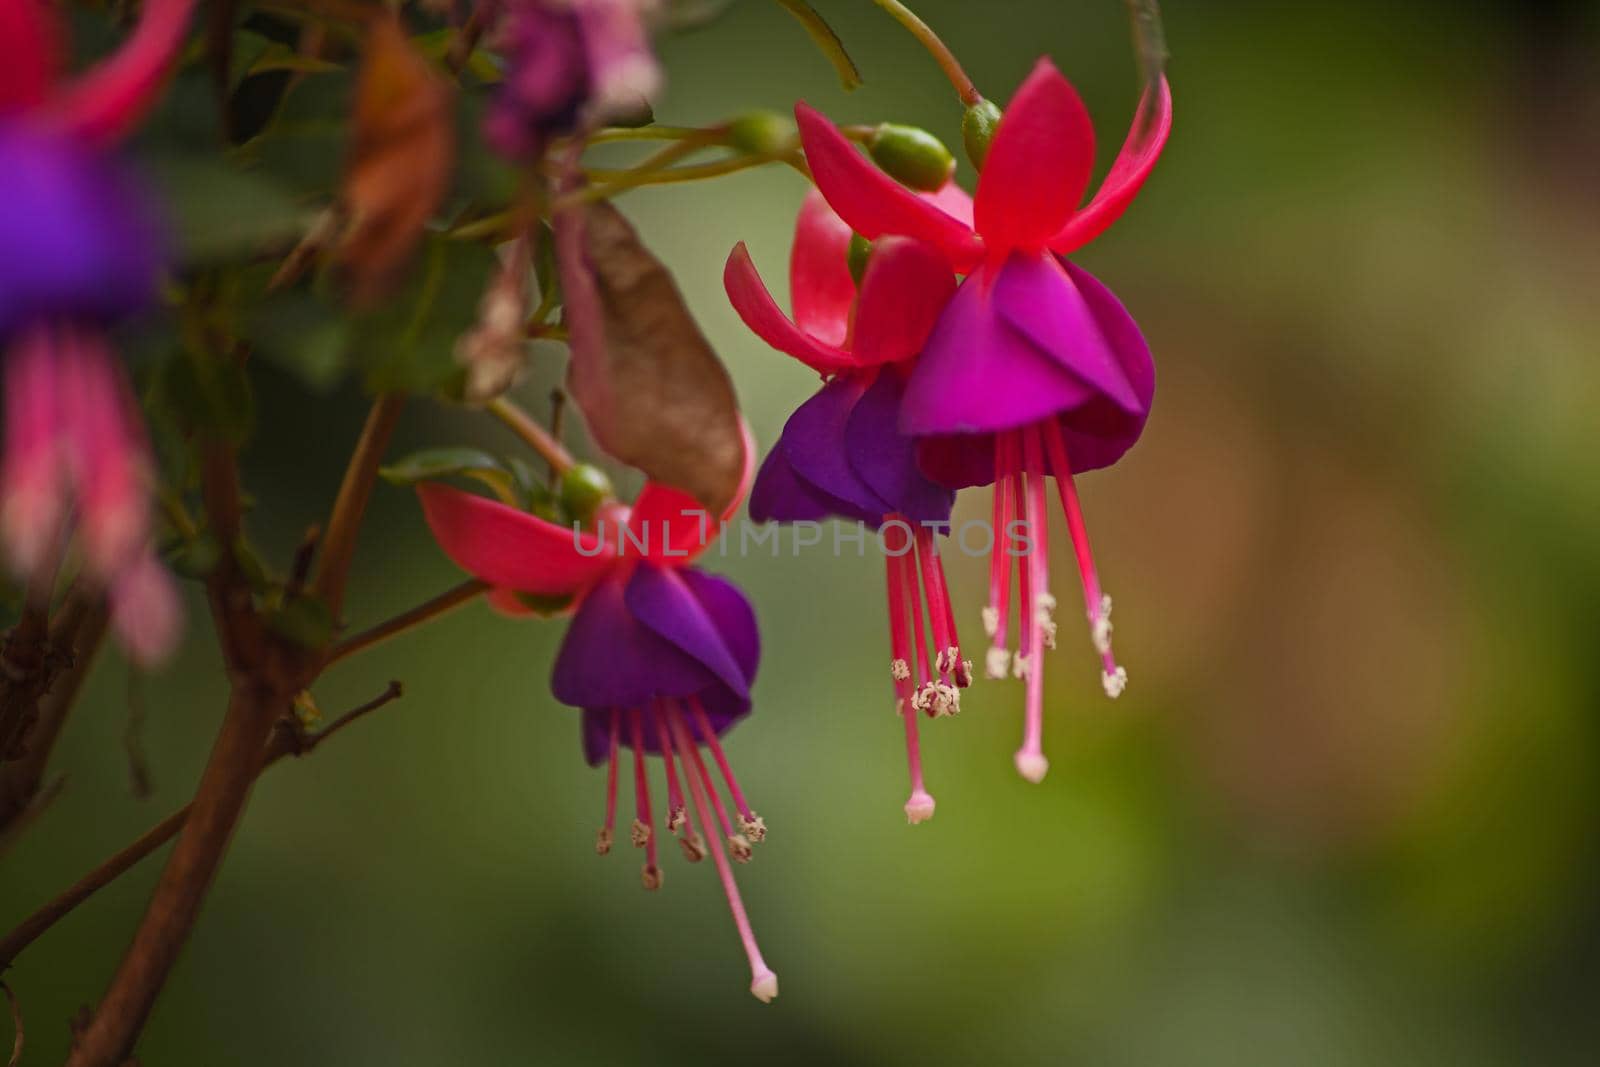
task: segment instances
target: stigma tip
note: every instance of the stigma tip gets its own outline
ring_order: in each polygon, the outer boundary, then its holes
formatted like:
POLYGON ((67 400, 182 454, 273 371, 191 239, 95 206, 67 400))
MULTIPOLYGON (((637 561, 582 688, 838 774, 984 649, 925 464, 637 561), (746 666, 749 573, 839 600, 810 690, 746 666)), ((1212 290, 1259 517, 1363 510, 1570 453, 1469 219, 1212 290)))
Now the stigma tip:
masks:
POLYGON ((904 806, 904 810, 909 824, 914 825, 927 821, 935 814, 935 799, 925 791, 919 790, 912 794, 904 806))
POLYGON ((756 976, 751 983, 751 991, 753 995, 764 1003, 770 1003, 778 994, 778 977, 769 970, 756 976))
POLYGON ((1042 753, 1022 751, 1018 751, 1014 758, 1016 769, 1021 776, 1033 784, 1039 784, 1045 777, 1049 768, 1049 761, 1042 753))

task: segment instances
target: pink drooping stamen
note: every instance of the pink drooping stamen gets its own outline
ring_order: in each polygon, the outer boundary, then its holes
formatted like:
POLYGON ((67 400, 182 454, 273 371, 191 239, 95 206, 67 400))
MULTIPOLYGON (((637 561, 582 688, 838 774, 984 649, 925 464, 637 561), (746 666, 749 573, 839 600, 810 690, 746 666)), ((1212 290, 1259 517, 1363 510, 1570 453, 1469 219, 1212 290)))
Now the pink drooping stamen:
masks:
POLYGON ((653 717, 655 721, 659 744, 665 766, 668 789, 669 808, 667 826, 669 832, 677 833, 686 824, 687 814, 672 753, 672 747, 663 723, 665 711, 663 702, 657 700, 653 717))
POLYGON ((607 794, 605 820, 603 827, 597 836, 596 845, 596 853, 603 855, 609 853, 614 839, 614 831, 618 786, 620 712, 614 710, 610 713, 608 751, 607 794))
POLYGON ((98 577, 109 582, 138 557, 148 545, 150 521, 145 478, 147 446, 132 415, 133 400, 114 358, 98 339, 71 329, 58 332, 57 356, 60 362, 62 391, 59 400, 66 460, 77 485, 81 531, 87 563, 98 577))
POLYGON ((933 814, 936 803, 925 787, 920 751, 918 718, 914 704, 916 684, 912 671, 908 616, 910 609, 906 599, 906 586, 901 572, 907 565, 906 557, 885 553, 887 605, 890 627, 892 664, 891 669, 898 713, 904 725, 911 792, 903 810, 912 824, 923 822, 933 814))
POLYGON ((60 533, 67 506, 69 477, 61 455, 57 371, 50 334, 46 329, 36 329, 23 336, 5 358, 5 444, 3 474, 0 478, 0 538, 16 572, 27 576, 43 565, 60 533))
MULTIPOLYGON (((740 863, 748 862, 751 857, 751 851, 749 841, 736 831, 719 792, 715 789, 711 778, 697 746, 692 745, 690 750, 693 766, 685 765, 685 773, 692 785, 697 774, 703 783, 710 802, 731 852, 740 863)), ((692 731, 687 723, 688 715, 674 708, 670 714, 676 730, 680 725, 692 739, 692 731)))
MULTIPOLYGON (((740 938, 748 959, 752 974, 751 993, 764 1002, 770 1002, 778 993, 778 980, 763 959, 733 874, 732 867, 720 845, 714 843, 710 849, 740 938)), ((700 782, 691 768, 691 759, 694 751, 692 742, 679 716, 674 713, 670 724, 685 771, 685 777, 696 815, 702 825, 708 825, 705 799, 700 782)), ((709 790, 709 779, 701 770, 709 790)))
POLYGON ((907 604, 911 614, 914 662, 916 666, 914 674, 918 700, 921 704, 921 710, 931 718, 938 713, 933 698, 932 685, 938 677, 935 667, 924 616, 923 596, 919 587, 914 551, 914 542, 908 537, 906 545, 907 551, 902 555, 900 572, 907 604))
MULTIPOLYGON (((679 841, 682 852, 689 862, 699 862, 705 858, 706 842, 696 830, 696 824, 687 807, 681 809, 682 821, 682 830, 679 841)), ((674 758, 674 743, 671 737, 669 721, 670 708, 665 701, 657 700, 655 707, 655 722, 660 749, 669 769, 669 775, 676 781, 676 775, 672 768, 676 762, 674 758)), ((692 774, 686 764, 683 768, 684 777, 688 778, 692 774)))
POLYGON ((712 726, 702 703, 698 697, 692 695, 687 700, 692 718, 701 740, 710 751, 723 777, 734 804, 735 809, 743 820, 750 821, 755 815, 746 800, 712 726))
POLYGON ((631 740, 634 753, 634 783, 636 807, 636 820, 633 830, 633 845, 646 848, 646 864, 643 871, 643 882, 647 889, 658 889, 661 881, 657 858, 657 847, 646 768, 642 710, 629 711, 631 740))
POLYGON ((48 107, 58 120, 79 136, 101 142, 113 141, 126 134, 154 101, 171 67, 180 54, 195 0, 145 0, 136 28, 119 50, 60 92, 57 101, 48 107))
POLYGON ((1119 695, 1126 682, 1126 673, 1116 663, 1111 644, 1110 604, 1101 587, 1094 562, 1088 534, 1061 431, 1053 419, 1045 424, 1044 437, 1062 508, 1073 544, 1094 646, 1101 657, 1105 687, 1109 695, 1119 695))
POLYGON ((1016 505, 1011 486, 1012 465, 1008 449, 1009 434, 1002 434, 995 437, 995 477, 992 502, 993 546, 990 564, 989 604, 984 613, 985 630, 990 638, 990 646, 986 658, 985 673, 990 678, 1005 678, 1009 672, 1010 658, 1008 639, 1011 576, 1010 529, 1015 517, 1016 505))
POLYGON ((916 555, 926 598, 935 648, 936 670, 946 683, 958 688, 965 688, 970 682, 970 673, 961 657, 955 622, 943 573, 941 560, 932 531, 919 525, 916 535, 916 555))
POLYGON ((1048 520, 1045 505, 1045 478, 1038 432, 1032 429, 1026 431, 1024 444, 1027 470, 1024 507, 1031 548, 1023 564, 1025 580, 1020 622, 1027 646, 1026 689, 1026 713, 1023 743, 1015 755, 1015 763, 1020 774, 1031 782, 1040 782, 1048 770, 1048 762, 1042 750, 1043 686, 1043 662, 1046 645, 1044 629, 1045 610, 1040 600, 1048 595, 1048 520))

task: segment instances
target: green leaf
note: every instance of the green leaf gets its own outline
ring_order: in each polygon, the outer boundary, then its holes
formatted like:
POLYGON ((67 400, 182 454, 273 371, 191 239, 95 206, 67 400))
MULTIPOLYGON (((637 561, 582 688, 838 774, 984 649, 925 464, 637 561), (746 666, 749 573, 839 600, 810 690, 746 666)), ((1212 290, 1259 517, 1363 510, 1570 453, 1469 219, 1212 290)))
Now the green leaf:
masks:
POLYGON ((153 158, 146 167, 162 189, 184 261, 191 266, 213 263, 259 250, 263 245, 294 240, 305 228, 305 215, 287 190, 265 175, 238 170, 218 158, 192 155, 153 158))
POLYGON ((159 369, 152 387, 152 403, 185 434, 204 434, 237 446, 247 440, 253 431, 255 414, 253 393, 243 368, 236 360, 202 357, 180 349, 167 358, 159 369))
POLYGON ((243 329, 255 352, 293 375, 315 393, 326 394, 339 384, 348 370, 353 329, 343 312, 309 292, 296 290, 272 293, 253 305, 246 313, 243 329))
POLYGON ((454 477, 469 477, 486 485, 505 503, 520 508, 524 506, 525 496, 520 490, 520 480, 515 473, 494 456, 471 447, 446 447, 417 452, 379 469, 380 476, 396 486, 411 486, 423 481, 454 477))
POLYGON ((492 249, 475 244, 434 238, 427 242, 404 289, 380 308, 354 315, 352 356, 366 374, 369 386, 375 390, 399 389, 415 392, 459 392, 465 370, 454 357, 456 340, 477 321, 479 300, 499 262, 492 249))

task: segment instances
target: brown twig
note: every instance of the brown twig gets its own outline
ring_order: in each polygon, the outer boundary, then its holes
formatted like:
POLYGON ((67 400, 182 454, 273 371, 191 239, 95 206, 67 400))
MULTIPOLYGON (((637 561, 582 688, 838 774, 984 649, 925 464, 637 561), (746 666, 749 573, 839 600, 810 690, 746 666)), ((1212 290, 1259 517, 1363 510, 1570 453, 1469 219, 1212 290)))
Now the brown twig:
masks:
POLYGON ((29 735, 27 751, 17 760, 0 766, 0 831, 10 838, 17 822, 36 813, 40 808, 38 792, 52 751, 104 639, 109 615, 103 598, 76 588, 68 593, 50 628, 44 693, 36 701, 37 719, 29 735))
POLYGON ((449 612, 473 599, 488 590, 488 584, 476 579, 470 579, 419 605, 355 635, 335 645, 328 655, 325 665, 331 665, 409 630, 425 622, 449 612))
POLYGON ((487 404, 486 409, 498 418, 551 465, 558 472, 564 472, 576 463, 571 455, 558 440, 522 409, 504 397, 499 397, 487 404))
POLYGON ((404 400, 403 393, 391 392, 378 395, 374 402, 350 460, 329 520, 312 589, 326 604, 336 619, 342 610, 346 582, 361 522, 371 497, 383 455, 393 434, 404 400))
MULTIPOLYGON (((170 841, 183 829, 193 808, 192 803, 168 816, 126 847, 104 861, 78 881, 35 911, 0 941, 0 972, 8 968, 17 956, 57 922, 89 898, 170 841)), ((315 750, 329 738, 352 723, 402 696, 404 688, 395 680, 379 696, 342 715, 317 733, 306 736, 291 719, 273 731, 261 762, 262 771, 290 755, 304 756, 315 750)))

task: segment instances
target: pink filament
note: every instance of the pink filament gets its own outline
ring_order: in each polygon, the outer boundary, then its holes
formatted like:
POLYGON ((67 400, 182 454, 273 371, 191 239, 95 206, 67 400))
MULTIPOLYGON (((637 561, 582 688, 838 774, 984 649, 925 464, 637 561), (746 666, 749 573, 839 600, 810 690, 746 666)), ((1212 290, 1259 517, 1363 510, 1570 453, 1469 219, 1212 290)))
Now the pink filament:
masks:
MULTIPOLYGON (((762 957, 722 842, 713 840, 709 845, 737 930, 748 959, 754 983, 772 974, 762 957)), ((670 727, 677 742, 678 751, 685 769, 685 777, 696 814, 702 825, 707 825, 704 796, 701 784, 703 779, 707 791, 711 786, 702 766, 699 780, 689 763, 694 752, 691 740, 679 716, 673 713, 670 727)))
MULTIPOLYGON (((1088 616, 1092 627, 1100 618, 1103 608, 1103 593, 1097 576, 1088 535, 1063 438, 1057 422, 1050 420, 1046 423, 1045 440, 1050 456, 1050 465, 1055 478, 1060 501, 1073 544, 1088 616)), ((1115 659, 1109 648, 1101 654, 1104 671, 1114 675, 1116 668, 1115 659)))
POLYGON ((645 751, 642 722, 643 714, 639 709, 629 712, 631 740, 634 751, 634 761, 636 816, 641 823, 650 830, 645 842, 647 866, 651 868, 657 867, 657 842, 654 830, 650 796, 645 764, 645 751))
MULTIPOLYGON (((685 773, 692 787, 695 783, 697 773, 705 786, 706 792, 724 835, 730 838, 734 836, 734 828, 719 794, 714 788, 706 767, 700 755, 698 747, 691 744, 688 754, 685 758, 685 773), (693 760, 692 768, 688 763, 689 758, 693 760)), ((680 731, 687 735, 687 728, 684 722, 685 716, 675 708, 669 712, 676 734, 680 731)))
POLYGON ((25 335, 5 359, 5 442, 3 476, 0 480, 0 510, 5 548, 19 572, 29 573, 40 565, 60 527, 66 507, 67 481, 61 459, 56 366, 48 332, 36 329, 25 335))
POLYGON ((668 787, 669 809, 669 819, 672 812, 684 812, 686 819, 687 814, 672 753, 672 746, 663 725, 665 710, 663 702, 657 701, 654 718, 656 723, 658 738, 665 766, 668 787))
POLYGON ((610 712, 609 747, 606 812, 604 826, 605 833, 609 835, 614 832, 618 785, 620 712, 614 710, 610 712))
MULTIPOLYGON (((948 595, 943 582, 942 568, 931 529, 919 526, 915 536, 917 561, 921 576, 934 643, 935 666, 947 650, 957 647, 953 619, 950 613, 948 595)), ((953 665, 950 672, 938 672, 947 682, 952 674, 958 673, 953 665)))
POLYGON ((905 557, 886 553, 886 583, 890 628, 892 661, 907 664, 908 676, 893 679, 899 713, 904 723, 907 759, 913 798, 926 794, 920 752, 917 717, 911 701, 916 687, 911 665, 905 586, 901 573, 905 557))
POLYGON ((709 718, 698 696, 689 696, 688 701, 694 721, 702 740, 710 751, 722 774, 734 803, 736 810, 746 819, 753 819, 753 813, 738 784, 728 760, 710 723, 709 718))
POLYGON ((1024 738, 1019 756, 1033 758, 1042 757, 1043 665, 1045 646, 1037 598, 1048 591, 1048 520, 1045 505, 1045 484, 1038 431, 1032 428, 1025 432, 1026 468, 1034 472, 1026 476, 1026 495, 1025 503, 1031 548, 1023 569, 1029 583, 1021 606, 1023 613, 1022 621, 1029 653, 1026 682, 1026 716, 1024 738))

